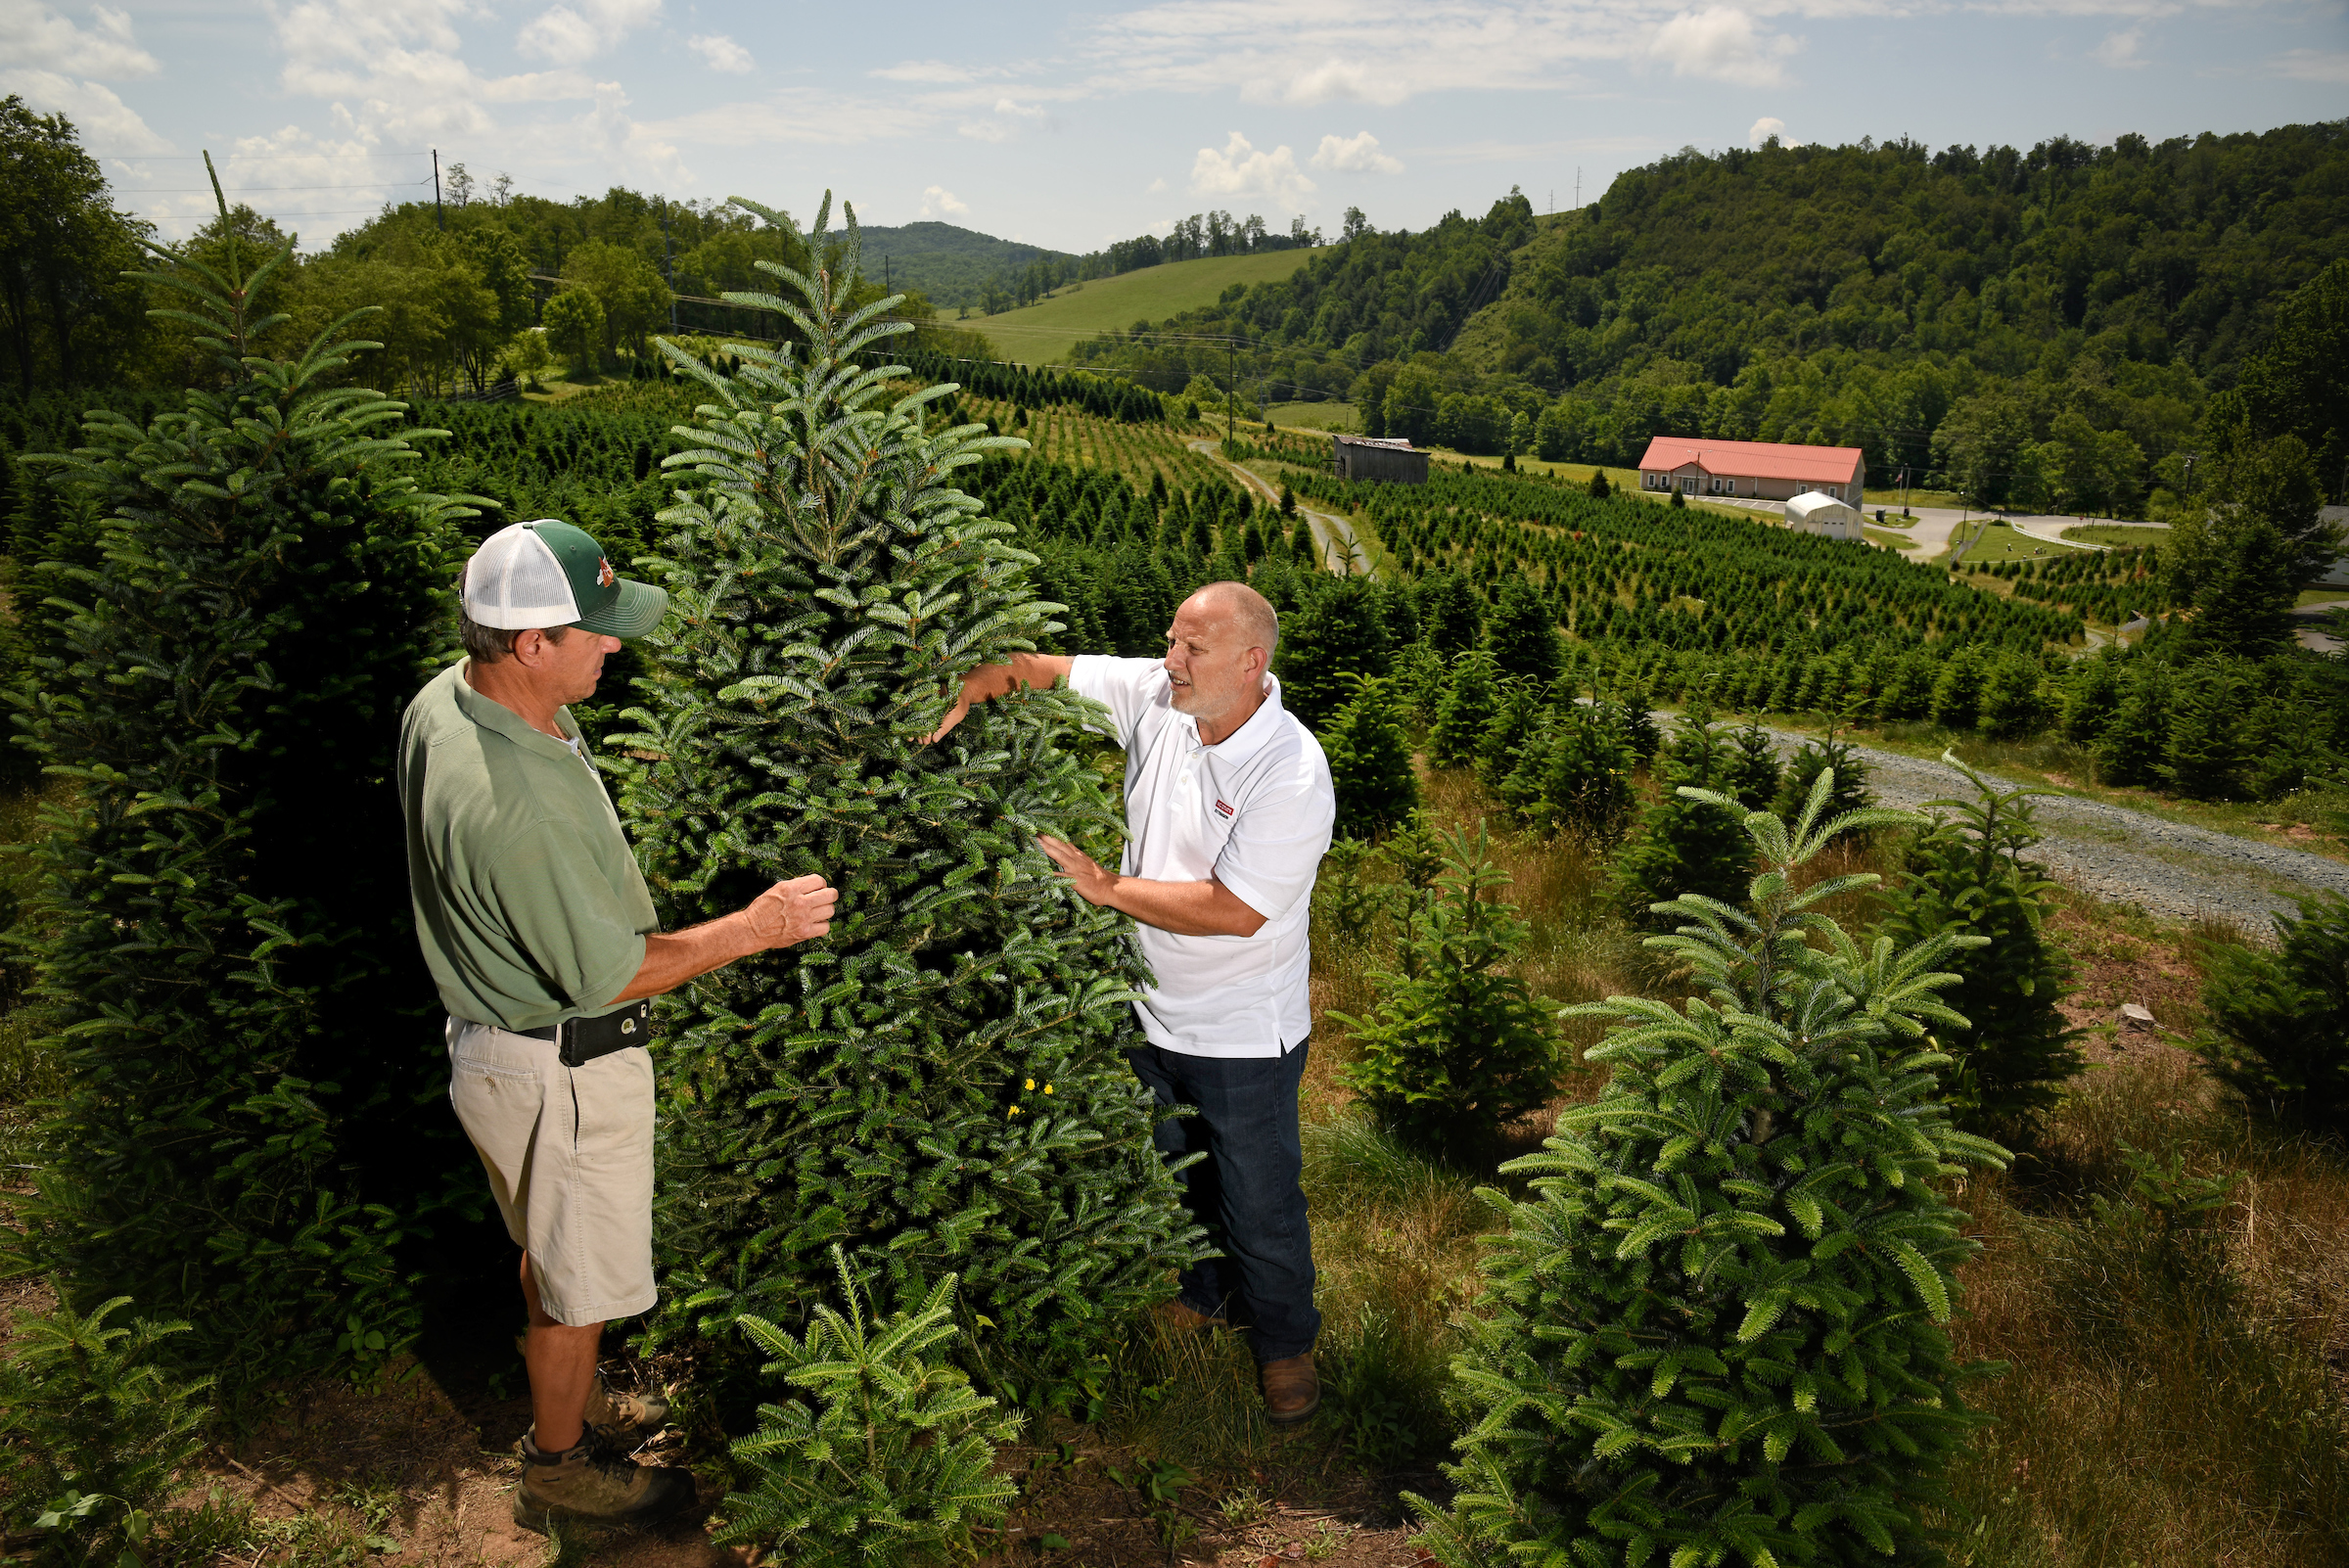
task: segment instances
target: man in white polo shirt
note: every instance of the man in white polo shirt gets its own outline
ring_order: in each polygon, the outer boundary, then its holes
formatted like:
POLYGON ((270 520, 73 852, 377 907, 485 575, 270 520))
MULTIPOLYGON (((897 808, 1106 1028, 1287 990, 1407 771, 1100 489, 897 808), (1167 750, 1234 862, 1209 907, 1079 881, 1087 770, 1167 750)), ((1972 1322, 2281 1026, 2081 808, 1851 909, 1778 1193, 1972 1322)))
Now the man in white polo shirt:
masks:
POLYGON ((1127 760, 1128 840, 1121 872, 1111 873, 1071 845, 1045 836, 1038 844, 1088 901, 1129 914, 1157 982, 1135 1005, 1148 1043, 1128 1056, 1161 1106, 1196 1106, 1198 1115, 1161 1123, 1157 1142, 1165 1155, 1206 1154, 1182 1174, 1187 1205, 1225 1255, 1186 1269, 1171 1316, 1187 1327, 1239 1323, 1252 1333, 1269 1419, 1284 1424, 1310 1418, 1320 1399, 1312 1351, 1319 1326, 1306 1200, 1302 1191, 1298 1098, 1310 1029, 1310 894, 1330 840, 1335 807, 1330 771, 1315 738, 1281 706, 1278 682, 1267 671, 1279 635, 1271 605, 1242 582, 1204 586, 1177 609, 1165 660, 1030 655, 971 671, 940 736, 957 724, 972 703, 1067 678, 1075 691, 1105 704, 1127 760))

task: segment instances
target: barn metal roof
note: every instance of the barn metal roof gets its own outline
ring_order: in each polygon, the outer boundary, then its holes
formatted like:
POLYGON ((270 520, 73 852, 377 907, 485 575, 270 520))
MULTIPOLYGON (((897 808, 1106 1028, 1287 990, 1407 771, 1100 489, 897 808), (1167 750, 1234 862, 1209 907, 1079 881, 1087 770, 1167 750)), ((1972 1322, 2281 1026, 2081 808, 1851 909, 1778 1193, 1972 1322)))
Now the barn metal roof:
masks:
POLYGON ((1759 478, 1805 483, 1850 484, 1857 477, 1864 454, 1860 448, 1663 437, 1654 437, 1637 466, 1643 471, 1676 470, 1692 465, 1705 474, 1727 477, 1759 478))

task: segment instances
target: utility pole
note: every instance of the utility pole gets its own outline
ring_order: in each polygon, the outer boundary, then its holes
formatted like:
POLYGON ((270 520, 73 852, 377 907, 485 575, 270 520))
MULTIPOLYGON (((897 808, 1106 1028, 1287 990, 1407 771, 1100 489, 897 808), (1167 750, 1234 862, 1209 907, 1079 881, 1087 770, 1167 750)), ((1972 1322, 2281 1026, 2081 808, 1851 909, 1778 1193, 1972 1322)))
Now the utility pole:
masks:
POLYGON ((1227 373, 1226 423, 1226 456, 1234 439, 1234 405, 1236 398, 1236 339, 1227 343, 1228 359, 1227 373))
POLYGON ((1579 194, 1581 179, 1581 170, 1578 164, 1576 171, 1575 190, 1575 205, 1579 209, 1581 206, 1579 194))
POLYGON ((440 174, 437 147, 432 152, 433 161, 436 207, 436 229, 444 229, 444 217, 442 206, 440 183, 440 174))

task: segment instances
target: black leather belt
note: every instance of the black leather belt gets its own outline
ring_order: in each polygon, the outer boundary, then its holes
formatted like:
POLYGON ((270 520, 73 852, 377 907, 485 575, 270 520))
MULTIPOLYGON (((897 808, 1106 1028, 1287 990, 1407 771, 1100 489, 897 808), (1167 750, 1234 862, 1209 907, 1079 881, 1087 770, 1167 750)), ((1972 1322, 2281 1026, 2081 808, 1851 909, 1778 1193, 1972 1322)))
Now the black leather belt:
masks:
POLYGON ((575 1068, 622 1049, 648 1044, 650 1037, 650 1002, 649 997, 615 1012, 591 1018, 576 1018, 555 1026, 512 1032, 560 1044, 559 1058, 564 1066, 575 1068))

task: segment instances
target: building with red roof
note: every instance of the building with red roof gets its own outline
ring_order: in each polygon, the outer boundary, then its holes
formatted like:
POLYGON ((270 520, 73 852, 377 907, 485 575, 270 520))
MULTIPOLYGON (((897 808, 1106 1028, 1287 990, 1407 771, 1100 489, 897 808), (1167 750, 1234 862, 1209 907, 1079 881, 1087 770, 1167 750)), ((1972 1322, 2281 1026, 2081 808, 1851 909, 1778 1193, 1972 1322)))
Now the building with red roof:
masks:
POLYGON ((1683 494, 1783 500, 1807 493, 1823 493, 1855 507, 1862 505, 1865 475, 1864 452, 1858 448, 1667 437, 1654 437, 1639 463, 1643 489, 1663 491, 1679 488, 1683 494))

